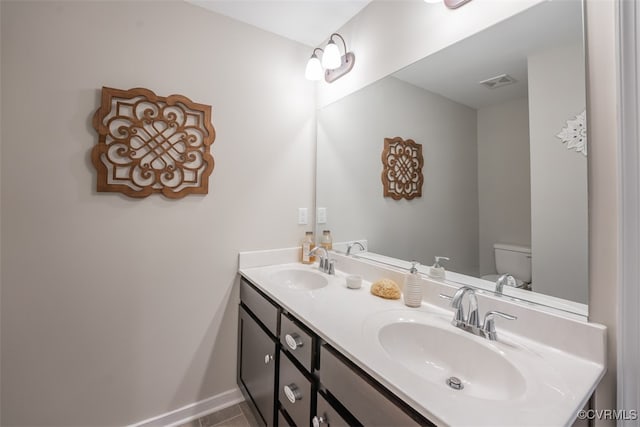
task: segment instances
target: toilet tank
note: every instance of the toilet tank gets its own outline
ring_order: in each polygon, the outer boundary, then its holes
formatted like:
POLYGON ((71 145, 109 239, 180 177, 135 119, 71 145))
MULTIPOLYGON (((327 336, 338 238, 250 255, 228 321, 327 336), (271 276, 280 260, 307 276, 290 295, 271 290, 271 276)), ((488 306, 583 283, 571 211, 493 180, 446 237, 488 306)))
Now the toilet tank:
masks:
POLYGON ((494 246, 495 259, 497 272, 499 274, 511 274, 515 278, 530 284, 532 278, 531 275, 532 268, 531 263, 531 248, 527 247, 507 244, 496 243, 494 246))

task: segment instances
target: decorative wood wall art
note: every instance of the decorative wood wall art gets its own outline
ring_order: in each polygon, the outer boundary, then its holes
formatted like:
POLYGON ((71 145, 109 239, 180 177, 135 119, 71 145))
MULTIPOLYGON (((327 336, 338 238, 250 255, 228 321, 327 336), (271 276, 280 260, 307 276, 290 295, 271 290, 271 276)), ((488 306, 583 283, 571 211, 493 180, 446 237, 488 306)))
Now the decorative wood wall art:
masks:
POLYGON ((384 197, 390 197, 395 200, 399 200, 403 198, 410 200, 416 197, 421 197, 424 178, 422 172, 423 164, 422 145, 416 143, 412 139, 404 140, 399 137, 384 139, 384 149, 382 153, 382 161, 383 165, 382 180, 384 192, 384 197))
POLYGON ((92 161, 98 172, 97 192, 120 192, 132 197, 146 197, 153 193, 160 193, 171 199, 178 199, 190 194, 208 194, 208 178, 214 167, 214 160, 209 150, 215 138, 215 131, 211 121, 211 106, 195 103, 183 95, 171 95, 167 97, 160 97, 148 89, 140 88, 125 90, 103 87, 101 105, 93 116, 93 126, 99 135, 98 144, 92 149, 92 161))

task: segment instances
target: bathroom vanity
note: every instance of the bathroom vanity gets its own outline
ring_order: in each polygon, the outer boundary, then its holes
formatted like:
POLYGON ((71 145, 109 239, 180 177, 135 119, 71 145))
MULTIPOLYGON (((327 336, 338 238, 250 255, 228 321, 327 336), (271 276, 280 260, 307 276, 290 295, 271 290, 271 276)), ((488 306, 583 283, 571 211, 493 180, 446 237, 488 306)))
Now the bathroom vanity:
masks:
POLYGON ((306 266, 295 262, 298 249, 245 253, 240 256, 240 288, 238 366, 238 385, 264 425, 379 425, 572 425, 578 412, 585 405, 605 371, 605 327, 539 310, 535 307, 477 293, 481 316, 492 309, 518 316, 514 321, 496 320, 498 341, 490 341, 452 326, 453 312, 440 294, 453 295, 457 288, 445 282, 422 279, 424 294, 422 307, 407 308, 400 300, 386 300, 370 295, 370 283, 385 276, 402 285, 403 274, 400 270, 332 253, 338 267, 335 276, 322 273, 314 266, 306 266), (347 289, 345 281, 346 274, 358 274, 365 278, 361 289, 347 289), (453 376, 460 383, 450 383, 453 376))
POLYGON ((239 322, 239 358, 238 381, 245 394, 254 404, 265 425, 324 425, 404 425, 434 425, 406 404, 328 343, 243 277, 241 284, 241 300, 239 322))

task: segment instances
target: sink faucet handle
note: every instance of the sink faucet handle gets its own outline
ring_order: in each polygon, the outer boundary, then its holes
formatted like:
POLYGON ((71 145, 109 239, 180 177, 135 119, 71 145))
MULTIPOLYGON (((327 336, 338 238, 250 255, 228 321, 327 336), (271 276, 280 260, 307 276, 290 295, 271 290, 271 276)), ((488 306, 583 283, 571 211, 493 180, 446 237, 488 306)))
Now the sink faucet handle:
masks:
POLYGON ((439 297, 443 299, 451 301, 452 299, 453 301, 453 296, 443 294, 439 294, 439 297))
POLYGON ((461 299, 459 298, 457 299, 459 291, 453 296, 443 294, 439 294, 439 297, 447 300, 451 301, 450 306, 455 309, 454 318, 451 323, 455 326, 465 323, 464 312, 463 307, 461 303, 461 299))
POLYGON ((336 260, 331 260, 327 259, 328 264, 327 271, 329 275, 335 275, 335 266, 336 260))
POLYGON ((325 268, 325 264, 326 260, 321 254, 319 257, 319 268, 320 270, 324 270, 325 268))
POLYGON ((488 339, 493 341, 497 340, 497 333, 495 329, 495 316, 498 316, 508 320, 516 320, 517 317, 509 314, 498 311, 491 311, 487 313, 486 312, 482 328, 483 333, 488 339))

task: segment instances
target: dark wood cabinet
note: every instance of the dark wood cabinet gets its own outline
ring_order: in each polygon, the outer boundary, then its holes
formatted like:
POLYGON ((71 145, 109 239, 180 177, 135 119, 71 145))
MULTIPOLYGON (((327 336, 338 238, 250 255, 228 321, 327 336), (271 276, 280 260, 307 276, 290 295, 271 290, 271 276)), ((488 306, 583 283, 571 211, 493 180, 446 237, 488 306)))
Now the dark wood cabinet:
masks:
POLYGON ((338 351, 322 341, 308 326, 284 310, 274 301, 242 277, 240 294, 238 383, 247 400, 265 425, 287 425, 300 427, 381 425, 433 425, 338 351))
POLYGON ((312 420, 313 427, 351 427, 360 425, 353 419, 347 420, 344 418, 345 414, 345 410, 336 409, 337 403, 333 404, 329 402, 329 398, 324 392, 318 392, 317 399, 317 406, 316 413, 312 420))
POLYGON ((315 397, 312 386, 312 380, 307 377, 304 372, 297 367, 287 354, 282 352, 280 357, 279 376, 279 389, 278 394, 279 402, 282 408, 289 416, 297 426, 306 426, 310 424, 312 406, 315 404, 315 397))
POLYGON ((274 389, 276 381, 276 371, 277 343, 263 329, 260 325, 244 308, 240 306, 239 333, 239 352, 238 377, 245 392, 251 399, 265 425, 273 426, 275 422, 274 417, 275 402, 274 397, 274 389))
POLYGON ((362 425, 383 427, 390 426, 407 426, 433 425, 368 375, 337 351, 325 343, 320 350, 320 382, 362 425))

